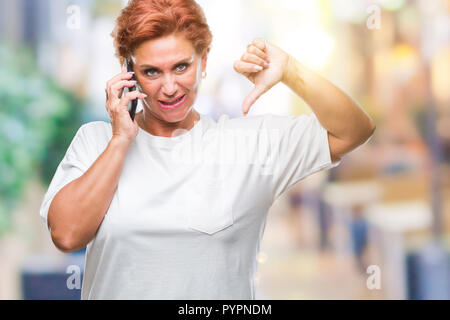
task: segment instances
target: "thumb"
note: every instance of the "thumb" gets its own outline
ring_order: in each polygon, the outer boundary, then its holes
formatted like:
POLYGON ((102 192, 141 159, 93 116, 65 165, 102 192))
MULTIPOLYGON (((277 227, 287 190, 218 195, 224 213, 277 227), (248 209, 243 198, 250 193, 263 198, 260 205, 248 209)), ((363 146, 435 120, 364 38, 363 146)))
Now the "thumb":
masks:
POLYGON ((242 107, 243 114, 246 116, 250 108, 254 103, 261 95, 267 91, 267 88, 263 86, 255 86, 255 87, 244 100, 242 107))

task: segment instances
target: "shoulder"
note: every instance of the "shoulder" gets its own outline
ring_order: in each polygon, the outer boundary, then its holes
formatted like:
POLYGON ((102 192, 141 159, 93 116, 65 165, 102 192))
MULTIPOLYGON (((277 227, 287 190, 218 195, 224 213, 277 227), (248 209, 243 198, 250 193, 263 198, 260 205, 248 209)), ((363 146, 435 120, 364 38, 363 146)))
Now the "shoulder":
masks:
POLYGON ((93 121, 84 124, 80 126, 76 135, 78 138, 84 141, 89 144, 97 146, 106 146, 110 140, 112 136, 112 130, 110 122, 100 121, 93 121))
POLYGON ((88 135, 93 138, 100 138, 104 136, 111 136, 112 134, 111 128, 111 124, 107 122, 103 121, 93 121, 83 124, 79 129, 79 131, 83 133, 84 135, 88 135))
POLYGON ((111 128, 111 124, 109 122, 101 121, 90 121, 92 122, 88 122, 81 125, 80 129, 85 132, 96 132, 101 133, 106 131, 106 130, 111 128))

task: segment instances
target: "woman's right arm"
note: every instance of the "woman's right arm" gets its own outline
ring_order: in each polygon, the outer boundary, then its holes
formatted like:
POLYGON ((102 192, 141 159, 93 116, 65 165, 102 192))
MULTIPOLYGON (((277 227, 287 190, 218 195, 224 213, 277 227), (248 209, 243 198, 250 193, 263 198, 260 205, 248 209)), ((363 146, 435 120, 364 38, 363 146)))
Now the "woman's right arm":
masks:
POLYGON ((58 192, 53 199, 49 208, 48 219, 52 239, 56 247, 64 252, 70 252, 79 250, 85 247, 95 235, 109 207, 118 184, 124 161, 130 145, 129 142, 119 137, 113 137, 104 151, 87 171, 83 175, 69 183, 58 192))
POLYGON ((124 67, 120 73, 107 82, 106 91, 107 95, 106 108, 111 121, 112 131, 112 137, 104 151, 89 168, 78 178, 70 182, 57 193, 51 202, 48 213, 48 224, 50 228, 52 240, 58 249, 64 252, 70 252, 79 250, 85 247, 94 237, 109 207, 117 187, 127 153, 138 132, 138 127, 136 122, 132 120, 128 112, 128 103, 133 99, 144 99, 146 95, 136 90, 122 95, 123 88, 134 86, 137 82, 129 80, 133 75, 127 71, 124 67))

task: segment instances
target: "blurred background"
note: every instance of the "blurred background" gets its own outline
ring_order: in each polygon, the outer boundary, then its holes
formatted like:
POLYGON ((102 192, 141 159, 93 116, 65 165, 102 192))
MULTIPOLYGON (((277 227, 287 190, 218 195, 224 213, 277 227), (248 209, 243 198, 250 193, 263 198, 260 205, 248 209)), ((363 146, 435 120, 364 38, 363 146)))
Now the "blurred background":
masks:
MULTIPOLYGON (((283 49, 354 97, 377 123, 377 131, 368 142, 344 157, 341 165, 331 170, 315 174, 300 182, 278 199, 271 208, 259 254, 255 280, 258 299, 450 299, 450 0, 362 0, 356 1, 334 0, 200 0, 200 4, 204 10, 214 36, 206 75, 194 108, 215 118, 225 113, 233 117, 241 115, 241 103, 252 88, 251 83, 233 70, 233 62, 239 59, 249 43, 256 37, 262 37, 283 49)), ((75 278, 83 273, 84 251, 68 254, 61 253, 54 246, 39 213, 40 204, 56 169, 78 128, 84 123, 97 120, 109 121, 104 105, 105 82, 120 71, 110 36, 116 18, 126 1, 112 0, 0 0, 0 299, 80 299, 80 284, 75 278)), ((285 86, 280 83, 260 98, 251 109, 251 114, 270 113, 285 115, 298 115, 311 112, 308 106, 285 86)))

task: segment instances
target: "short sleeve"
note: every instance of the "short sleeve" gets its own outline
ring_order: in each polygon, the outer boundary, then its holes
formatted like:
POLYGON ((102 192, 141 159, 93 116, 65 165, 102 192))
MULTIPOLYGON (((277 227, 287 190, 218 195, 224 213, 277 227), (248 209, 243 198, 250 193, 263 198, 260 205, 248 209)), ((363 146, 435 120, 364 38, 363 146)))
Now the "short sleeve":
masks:
POLYGON ((55 195, 65 186, 82 175, 90 167, 97 157, 96 150, 92 135, 89 134, 89 124, 83 124, 78 130, 75 136, 69 146, 64 157, 58 166, 47 191, 43 199, 40 209, 40 215, 44 221, 50 232, 47 219, 49 207, 55 195))
POLYGON ((272 191, 274 200, 298 182, 312 174, 322 170, 326 170, 338 166, 342 160, 332 163, 331 158, 328 139, 328 132, 320 123, 314 114, 309 115, 291 116, 272 116, 270 127, 279 129, 280 135, 276 146, 273 151, 276 165, 272 177, 272 191))

